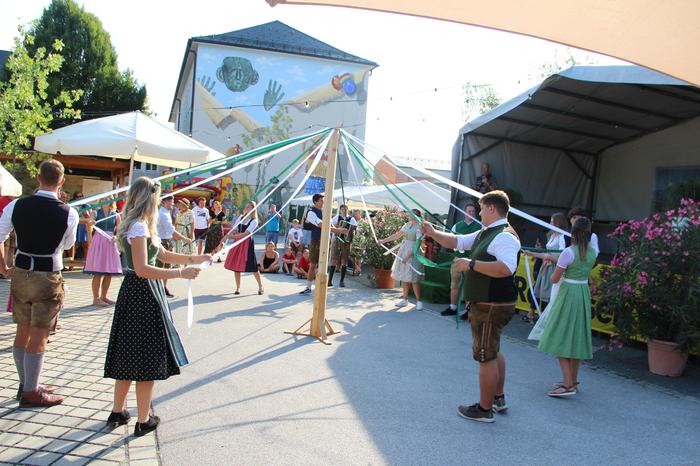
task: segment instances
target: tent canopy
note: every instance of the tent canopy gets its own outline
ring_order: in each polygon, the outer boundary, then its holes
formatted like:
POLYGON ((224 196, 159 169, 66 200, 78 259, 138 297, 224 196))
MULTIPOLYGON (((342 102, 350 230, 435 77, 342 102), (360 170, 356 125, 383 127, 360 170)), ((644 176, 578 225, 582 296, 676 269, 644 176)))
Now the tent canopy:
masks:
POLYGON ((137 111, 113 116, 84 121, 38 136, 34 145, 35 150, 52 154, 98 156, 123 159, 129 159, 133 156, 136 161, 178 168, 186 168, 193 164, 205 162, 225 157, 221 153, 137 111))
MULTIPOLYGON (((444 214, 448 213, 450 192, 446 189, 433 185, 428 187, 435 193, 430 192, 425 186, 426 182, 407 182, 394 185, 389 187, 379 186, 348 186, 344 187, 345 199, 360 204, 363 196, 368 205, 379 207, 388 205, 401 207, 392 194, 397 195, 409 208, 420 208, 409 196, 414 199, 432 214, 444 214)), ((311 194, 294 199, 295 204, 310 204, 312 200, 311 194)), ((343 194, 342 189, 334 189, 333 199, 342 202, 343 194)))
POLYGON ((305 4, 339 6, 405 14, 481 26, 540 38, 618 58, 650 68, 700 86, 700 61, 696 60, 696 44, 700 42, 700 27, 696 24, 700 14, 700 2, 693 0, 660 1, 656 0, 582 0, 563 2, 559 0, 539 0, 535 3, 518 0, 440 0, 428 2, 421 0, 266 0, 270 4, 305 4))
POLYGON ((654 172, 659 160, 672 165, 683 164, 683 154, 697 145, 677 133, 689 134, 692 123, 700 114, 700 89, 644 68, 632 66, 576 66, 552 76, 540 84, 465 125, 461 130, 453 152, 453 178, 466 185, 473 185, 483 162, 490 163, 498 186, 518 191, 523 197, 523 206, 531 213, 545 215, 577 205, 584 206, 596 212, 598 219, 612 221, 633 218, 648 213, 651 203, 646 193, 652 190, 654 172), (626 191, 637 193, 645 189, 643 196, 623 193, 613 188, 629 180, 635 185, 626 191), (624 156, 622 167, 610 163, 610 159, 624 156), (674 140, 678 155, 670 152, 668 140, 674 140), (647 141, 647 149, 640 148, 640 141, 647 141), (656 140, 653 151, 648 142, 656 140))
POLYGON ((19 197, 21 196, 23 191, 22 186, 14 177, 10 172, 5 169, 4 166, 0 165, 0 196, 19 197))

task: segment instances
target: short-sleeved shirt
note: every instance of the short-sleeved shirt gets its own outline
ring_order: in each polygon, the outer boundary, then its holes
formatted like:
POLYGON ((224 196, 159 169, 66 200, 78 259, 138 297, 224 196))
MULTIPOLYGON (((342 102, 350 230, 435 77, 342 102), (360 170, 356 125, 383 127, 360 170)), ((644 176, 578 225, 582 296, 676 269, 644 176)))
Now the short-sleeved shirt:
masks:
POLYGON ((208 228, 208 221, 210 217, 209 210, 206 208, 200 208, 199 206, 195 206, 192 210, 194 214, 195 218, 195 229, 199 229, 199 230, 208 228))
POLYGON ((268 212, 267 216, 269 220, 266 227, 266 231, 269 232, 279 232, 280 228, 280 219, 278 211, 273 214, 270 212, 268 212))
POLYGON ((299 260, 298 267, 303 270, 308 272, 310 264, 310 261, 306 259, 302 256, 299 260))
MULTIPOLYGON (((496 260, 504 263, 513 274, 516 271, 518 254, 521 248, 520 241, 511 233, 504 231, 497 235, 489 245, 486 252, 497 259, 496 260)), ((476 232, 466 235, 457 235, 457 250, 470 250, 480 232, 476 232)), ((507 219, 501 219, 494 222, 487 228, 501 225, 507 223, 507 219)))
POLYGON ((303 236, 303 230, 300 228, 293 228, 289 231, 288 238, 290 242, 295 242, 299 243, 302 242, 303 236))
MULTIPOLYGON (((567 269, 575 260, 575 253, 574 248, 577 246, 570 246, 563 250, 563 251, 560 255, 557 261, 557 266, 563 269, 567 269)), ((595 251, 597 257, 598 252, 593 246, 592 241, 590 244, 591 248, 595 251)))

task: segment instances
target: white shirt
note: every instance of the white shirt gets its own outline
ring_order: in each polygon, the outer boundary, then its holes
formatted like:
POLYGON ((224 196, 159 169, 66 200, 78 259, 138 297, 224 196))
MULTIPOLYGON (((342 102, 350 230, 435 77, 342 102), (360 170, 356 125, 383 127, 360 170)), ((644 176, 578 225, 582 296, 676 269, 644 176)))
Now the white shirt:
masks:
POLYGON ((288 239, 291 244, 291 242, 295 242, 299 243, 302 242, 303 236, 303 230, 300 228, 293 228, 289 231, 288 235, 288 239))
MULTIPOLYGON (((60 271, 63 267, 63 262, 62 258, 64 250, 69 249, 73 246, 76 240, 77 229, 79 222, 79 214, 74 208, 70 208, 67 220, 67 228, 61 241, 52 256, 54 267, 54 271, 60 271)), ((12 216, 17 200, 14 200, 5 207, 0 218, 0 242, 4 242, 8 237, 10 233, 14 228, 12 224, 12 216)), ((35 195, 57 199, 56 193, 50 191, 38 190, 35 195)))
MULTIPOLYGON (((517 266, 517 259, 521 246, 520 241, 511 233, 504 231, 497 235, 489 245, 487 249, 487 253, 495 257, 498 261, 502 262, 507 266, 511 273, 515 273, 517 266)), ((480 232, 476 232, 466 235, 457 235, 457 245, 456 249, 462 251, 471 249, 476 238, 480 232)), ((507 219, 501 219, 490 224, 487 228, 495 227, 507 223, 507 219)))
MULTIPOLYGON (((575 255, 574 248, 577 247, 572 245, 565 249, 560 255, 557 262, 557 266, 563 269, 567 269, 575 260, 575 255)), ((592 245, 592 240, 590 244, 594 250, 597 257, 598 252, 592 245)))
POLYGON ((208 221, 210 217, 209 210, 206 208, 200 208, 199 206, 195 206, 192 210, 195 216, 195 229, 208 229, 208 221))
POLYGON ((129 244, 131 244, 131 239, 139 237, 143 237, 147 238, 150 237, 150 232, 146 223, 146 222, 140 220, 133 223, 127 232, 127 236, 126 237, 129 244))
POLYGON ((309 210, 307 214, 306 221, 316 226, 318 226, 322 221, 313 211, 309 210))
MULTIPOLYGON (((337 227, 339 222, 339 215, 337 215, 333 217, 332 222, 331 220, 332 225, 337 227)), ((351 217, 349 223, 352 226, 357 226, 357 222, 354 217, 351 217)))
POLYGON ((172 222, 171 212, 166 208, 161 206, 159 210, 157 226, 157 230, 158 236, 162 239, 169 240, 173 238, 173 233, 175 232, 175 228, 172 222))

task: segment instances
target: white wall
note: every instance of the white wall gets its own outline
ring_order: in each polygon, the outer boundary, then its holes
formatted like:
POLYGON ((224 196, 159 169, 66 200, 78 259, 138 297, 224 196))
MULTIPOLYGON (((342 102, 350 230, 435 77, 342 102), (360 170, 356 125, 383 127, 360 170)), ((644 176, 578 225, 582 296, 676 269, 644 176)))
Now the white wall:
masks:
POLYGON ((645 217, 651 212, 655 182, 655 171, 657 167, 700 166, 700 117, 668 129, 625 144, 613 147, 602 154, 600 172, 596 196, 596 221, 614 221, 645 217))

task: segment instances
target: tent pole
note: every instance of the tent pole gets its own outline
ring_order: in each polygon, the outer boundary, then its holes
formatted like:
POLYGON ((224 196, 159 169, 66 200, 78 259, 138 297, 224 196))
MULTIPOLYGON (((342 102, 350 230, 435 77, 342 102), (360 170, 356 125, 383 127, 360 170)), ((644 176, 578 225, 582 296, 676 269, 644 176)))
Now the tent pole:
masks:
POLYGON ((133 176, 134 166, 135 156, 137 152, 137 148, 136 150, 135 148, 131 155, 130 159, 129 178, 128 184, 130 185, 133 184, 133 176))

